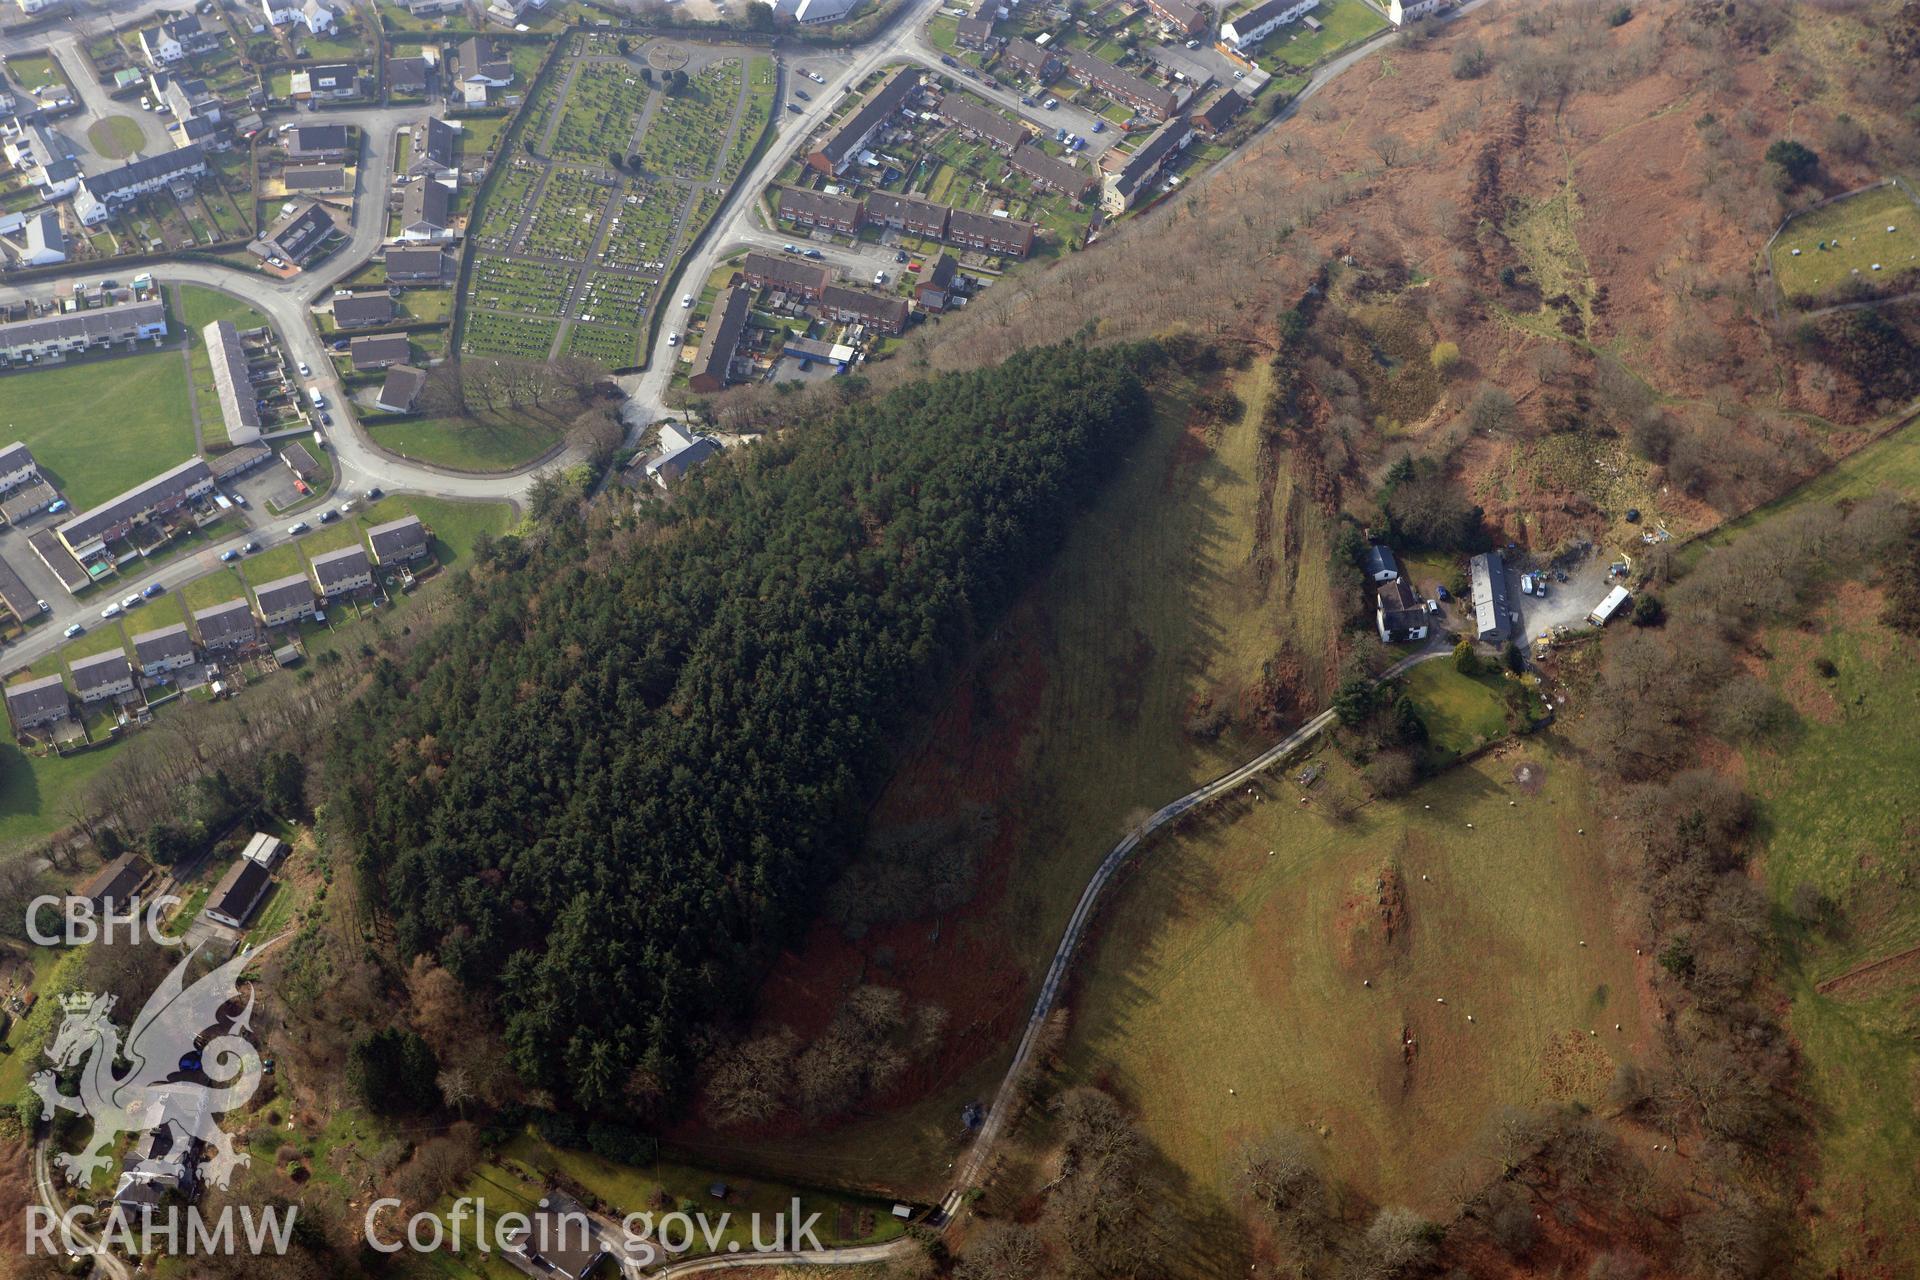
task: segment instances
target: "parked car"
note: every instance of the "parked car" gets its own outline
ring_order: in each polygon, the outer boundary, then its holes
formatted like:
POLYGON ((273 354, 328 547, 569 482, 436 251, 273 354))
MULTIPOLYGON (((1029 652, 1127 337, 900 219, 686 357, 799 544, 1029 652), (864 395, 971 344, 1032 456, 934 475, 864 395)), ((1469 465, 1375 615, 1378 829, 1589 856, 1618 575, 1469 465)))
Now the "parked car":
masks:
POLYGON ((815 71, 809 70, 803 73, 809 78, 818 84, 826 84, 825 77, 815 71))
POLYGON ((682 309, 690 308, 693 304, 695 296, 690 293, 684 293, 681 302, 682 309))
POLYGON ((244 554, 254 554, 260 551, 260 545, 255 541, 250 541, 241 549, 244 554))
POLYGON ((85 627, 81 624, 76 622, 68 626, 63 633, 65 637, 70 639, 78 636, 84 633, 85 627))
POLYGON ((328 427, 333 425, 330 413, 323 411, 320 416, 322 425, 328 427))
POLYGON ((165 589, 163 585, 157 582, 150 584, 142 590, 141 595, 148 599, 154 598, 164 593, 165 589))
POLYGON ((311 370, 309 365, 303 361, 298 363, 298 368, 300 376, 305 377, 311 376, 311 370))
POLYGON ((109 605, 101 614, 102 619, 110 619, 120 615, 123 611, 123 606, 117 603, 109 605))
POLYGON ((887 273, 883 270, 881 271, 876 271, 873 278, 873 282, 876 286, 883 285, 887 282, 887 273))
POLYGON ((906 263, 908 260, 908 254, 903 250, 896 252, 895 259, 896 263, 906 263))
POLYGON ((796 104, 792 103, 788 103, 786 109, 790 112, 796 114, 803 114, 801 108, 796 104))
POLYGON ((1186 48, 1190 50, 1197 50, 1200 46, 1199 40, 1195 39, 1189 39, 1186 43, 1186 48))
POLYGON ((954 67, 958 65, 955 59, 949 55, 943 54, 940 57, 941 63, 949 67, 954 67))
POLYGON ((680 336, 677 332, 670 332, 667 337, 667 344, 671 347, 675 347, 679 346, 680 336))
POLYGON ((236 490, 230 495, 234 504, 244 509, 249 505, 245 495, 236 490))
POLYGON ((57 499, 47 507, 48 514, 58 514, 68 509, 68 502, 64 499, 57 499))
POLYGON ((375 501, 383 496, 383 490, 376 486, 366 489, 365 498, 369 501, 375 501))
POLYGON ((1019 100, 1021 105, 1026 106, 1031 106, 1035 105, 1035 101, 1032 96, 1022 94, 1019 100))
POLYGON ((240 553, 234 550, 230 549, 221 553, 219 557, 220 561, 224 563, 230 563, 240 558, 240 553))
POLYGON ((336 521, 340 518, 339 513, 335 510, 329 509, 321 513, 319 517, 322 524, 328 524, 336 521))
POLYGON ((793 95, 803 101, 811 101, 811 95, 804 90, 796 88, 793 95))
POLYGON ((49 602, 44 599, 37 599, 36 604, 40 612, 45 613, 51 613, 51 608, 49 602))
POLYGON ((141 593, 131 593, 120 602, 122 609, 132 609, 140 606, 146 602, 141 593))
POLYGON ((1053 97, 1048 97, 1042 105, 1047 110, 1055 110, 1058 106, 1058 99, 1053 97))
POLYGON ((1104 133, 1106 125, 1105 119, 1096 119, 1092 127, 1092 132, 1096 134, 1104 133))
POLYGON ((287 529, 290 536, 296 536, 309 532, 311 527, 306 521, 297 521, 287 529))
POLYGON ((810 248, 804 253, 807 258, 817 260, 822 258, 823 254, 818 249, 810 248))
POLYGON ((789 253, 797 253, 798 249, 796 245, 792 243, 787 243, 782 246, 783 251, 789 253))

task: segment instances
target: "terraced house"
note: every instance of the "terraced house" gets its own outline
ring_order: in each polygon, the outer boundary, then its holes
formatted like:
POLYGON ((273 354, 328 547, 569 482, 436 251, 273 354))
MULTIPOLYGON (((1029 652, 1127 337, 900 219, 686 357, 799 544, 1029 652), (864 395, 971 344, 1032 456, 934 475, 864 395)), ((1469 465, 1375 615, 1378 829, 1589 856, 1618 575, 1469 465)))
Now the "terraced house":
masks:
POLYGON ((1011 217, 998 217, 967 210, 954 209, 950 212, 946 239, 953 244, 983 252, 1024 259, 1031 250, 1036 236, 1036 224, 1011 217))
POLYGON ((757 289, 775 290, 808 301, 817 301, 832 278, 829 269, 783 256, 751 251, 741 263, 741 272, 747 283, 757 289))
POLYGON ((709 394, 723 390, 729 383, 732 363, 748 320, 751 299, 746 288, 727 288, 715 303, 688 379, 688 385, 693 391, 709 394))
POLYGON ((1091 171, 1079 167, 1068 160, 1049 154, 1035 144, 1027 143, 1015 149, 1009 161, 1014 170, 1027 176, 1037 187, 1058 193, 1076 202, 1083 200, 1096 184, 1096 177, 1091 171))
POLYGON ((165 306, 157 300, 67 313, 59 313, 0 324, 0 355, 13 362, 55 359, 87 350, 164 337, 168 332, 165 306))
POLYGON ((863 102, 828 132, 819 145, 806 159, 809 166, 829 176, 840 175, 856 159, 860 151, 911 98, 920 86, 921 73, 915 68, 899 68, 892 72, 863 102))
POLYGON ((1129 156, 1111 152, 1107 158, 1114 161, 1114 168, 1103 180, 1101 208, 1110 215, 1117 215, 1134 207, 1184 149, 1193 136, 1192 126, 1185 118, 1176 118, 1161 126, 1129 156))
POLYGON ((946 235, 949 216, 949 207, 911 196, 877 193, 867 199, 866 220, 869 224, 883 226, 910 234, 939 239, 946 235))
POLYGON ((175 511, 213 490, 215 479, 205 460, 195 457, 57 526, 57 535, 72 556, 82 561, 104 549, 105 543, 123 537, 136 526, 175 511))
POLYGON ((16 733, 23 734, 33 729, 68 719, 71 713, 70 698, 63 679, 58 673, 6 686, 5 697, 8 711, 16 733))
POLYGON ((203 333, 220 409, 230 443, 239 445, 257 442, 262 434, 258 399, 252 383, 248 357, 234 324, 226 319, 208 324, 203 333))
POLYGON ((785 224, 806 229, 821 228, 849 235, 857 233, 864 216, 864 205, 859 199, 792 188, 783 188, 779 194, 779 220, 785 224))
POLYGON ((199 143, 191 143, 83 179, 73 204, 75 214, 84 225, 95 225, 105 222, 140 196, 161 189, 189 185, 208 170, 204 149, 199 143))
POLYGON ((1029 134, 1025 127, 959 93, 950 93, 943 98, 939 110, 939 117, 964 134, 984 140, 1004 151, 1010 151, 1028 140, 1029 134))
POLYGON ((820 313, 841 323, 861 323, 887 335, 898 335, 904 331, 910 312, 906 299, 838 285, 830 285, 824 291, 819 303, 820 313))
POLYGON ((1072 78, 1141 113, 1158 120, 1168 119, 1179 106, 1179 96, 1172 91, 1153 84, 1142 77, 1084 51, 1071 51, 1065 61, 1066 72, 1072 78))

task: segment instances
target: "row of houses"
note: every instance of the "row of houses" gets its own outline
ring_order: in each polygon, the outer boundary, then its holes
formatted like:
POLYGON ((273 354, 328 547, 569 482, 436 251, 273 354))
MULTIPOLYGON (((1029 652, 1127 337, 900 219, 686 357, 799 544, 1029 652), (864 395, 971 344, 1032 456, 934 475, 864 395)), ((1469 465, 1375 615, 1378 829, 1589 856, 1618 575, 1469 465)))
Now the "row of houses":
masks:
POLYGON ((746 256, 739 271, 747 286, 776 292, 793 301, 811 306, 818 315, 844 323, 860 323, 892 336, 904 331, 910 310, 906 299, 838 285, 833 269, 788 256, 755 251, 746 256))
POLYGON ((41 361, 142 340, 163 338, 169 332, 164 305, 158 299, 113 306, 59 312, 0 323, 0 356, 13 363, 41 361))
POLYGON ((1167 120, 1184 103, 1186 94, 1154 84, 1143 77, 1085 51, 1071 50, 1063 53, 1024 38, 1008 42, 1002 54, 1003 63, 1044 84, 1064 75, 1098 91, 1137 112, 1155 120, 1167 120))
POLYGON ((829 176, 842 174, 885 124, 914 99, 922 84, 921 71, 912 67, 902 67, 890 72, 877 88, 825 135, 806 158, 809 166, 829 176))
MULTIPOLYGON (((252 604, 240 597, 193 612, 191 629, 183 622, 142 632, 131 637, 132 655, 120 649, 73 660, 67 665, 72 681, 71 693, 83 706, 132 694, 140 681, 163 681, 173 673, 209 657, 251 648, 260 642, 260 628, 286 625, 312 616, 322 602, 371 587, 375 567, 406 563, 428 554, 428 535, 420 519, 409 515, 368 529, 366 541, 311 557, 309 570, 256 586, 252 604)), ((7 686, 4 699, 17 733, 23 733, 70 717, 69 691, 61 676, 54 675, 7 686)))
POLYGON ((781 189, 778 216, 783 224, 803 229, 824 229, 854 235, 864 226, 878 226, 999 256, 1025 258, 1032 250, 1038 227, 1033 222, 954 208, 906 195, 878 193, 862 198, 789 188, 781 189))

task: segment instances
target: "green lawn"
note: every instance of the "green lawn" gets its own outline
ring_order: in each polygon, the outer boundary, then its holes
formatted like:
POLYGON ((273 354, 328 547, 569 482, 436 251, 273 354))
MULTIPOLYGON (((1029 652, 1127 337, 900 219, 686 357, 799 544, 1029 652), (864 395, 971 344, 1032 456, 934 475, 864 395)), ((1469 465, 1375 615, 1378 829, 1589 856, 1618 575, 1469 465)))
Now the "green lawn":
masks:
POLYGON ((87 138, 90 146, 102 156, 112 159, 126 159, 144 145, 144 134, 136 121, 126 116, 107 116, 96 120, 87 130, 87 138))
POLYGON ((471 471, 509 471, 528 465, 561 441, 560 429, 519 420, 491 420, 448 418, 431 418, 389 423, 371 415, 362 421, 380 446, 419 461, 471 471))
POLYGON ((182 324, 196 332, 208 324, 222 319, 232 321, 241 331, 268 325, 267 318, 242 300, 220 291, 199 286, 184 285, 177 288, 174 306, 182 324))
POLYGON ((1426 662, 1411 669, 1404 677, 1408 692, 1419 709, 1428 730, 1430 752, 1440 760, 1456 759, 1506 734, 1509 726, 1502 696, 1506 682, 1501 676, 1467 677, 1457 671, 1450 657, 1426 662))
POLYGON ((169 350, 86 360, 61 367, 0 375, 0 418, 13 438, 28 444, 40 466, 76 511, 88 509, 193 456, 194 437, 188 403, 187 358, 178 350, 169 350))
POLYGON ((1323 25, 1320 32, 1310 32, 1300 20, 1283 26, 1267 36, 1255 52, 1255 59, 1264 69, 1274 70, 1277 63, 1283 61, 1296 67, 1311 68, 1354 44, 1371 37, 1388 26, 1386 17, 1362 0, 1327 0, 1309 14, 1323 25))
POLYGON ((1920 270, 1920 209, 1898 187, 1885 187, 1861 193, 1793 219, 1778 237, 1772 249, 1772 270, 1783 296, 1790 301, 1817 299, 1856 277, 1872 285, 1898 272, 1920 270))
MULTIPOLYGON (((31 841, 48 835, 71 821, 65 810, 68 801, 82 795, 91 779, 110 760, 111 750, 99 747, 72 756, 28 756, 9 739, 0 744, 0 849, 15 850, 31 841)), ((10 1095, 0 1090, 0 1102, 10 1095)))
POLYGON ((503 502, 466 502, 412 495, 398 495, 386 497, 355 512, 352 519, 362 528, 393 520, 408 514, 417 515, 431 530, 435 555, 442 564, 452 563, 470 556, 475 541, 482 533, 499 537, 514 524, 513 507, 503 502))
MULTIPOLYGON (((7 1053, 0 1056, 0 1102, 17 1102, 34 1097, 26 1092, 27 1078, 47 1064, 42 1053, 47 1039, 60 1017, 58 996, 75 989, 81 977, 84 949, 57 951, 47 948, 36 948, 34 989, 39 999, 25 1018, 15 1020, 6 1037, 7 1053)), ((37 1109, 27 1114, 37 1114, 38 1102, 36 1098, 29 1104, 37 1109)))
POLYGON ((48 84, 68 85, 67 77, 49 54, 30 55, 13 55, 5 59, 6 70, 15 83, 29 90, 48 84))

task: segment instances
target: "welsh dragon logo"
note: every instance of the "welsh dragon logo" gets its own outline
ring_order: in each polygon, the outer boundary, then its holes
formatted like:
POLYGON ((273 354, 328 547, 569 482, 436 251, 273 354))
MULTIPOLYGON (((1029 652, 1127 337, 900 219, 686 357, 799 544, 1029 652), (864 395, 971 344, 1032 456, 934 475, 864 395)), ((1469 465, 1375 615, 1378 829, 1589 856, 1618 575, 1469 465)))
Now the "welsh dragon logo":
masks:
POLYGON ((63 1001, 66 1015, 46 1055, 56 1065, 33 1076, 30 1086, 43 1102, 42 1119, 51 1120, 59 1109, 74 1112, 92 1120, 92 1136, 83 1152, 55 1154, 54 1160, 74 1185, 89 1185, 95 1171, 109 1165, 117 1136, 172 1124, 183 1146, 195 1140, 205 1145, 204 1178, 225 1190, 234 1170, 251 1159, 214 1121, 214 1115, 244 1106, 255 1093, 262 1077, 262 1060, 244 1034, 249 1029, 254 997, 249 989, 245 1006, 220 1032, 201 1042, 203 1035, 217 1028, 221 1007, 238 998, 238 976, 257 954, 245 950, 188 987, 184 976, 199 950, 197 946, 180 960, 134 1019, 124 1046, 110 1016, 117 998, 109 994, 77 993, 63 1001), (77 1096, 60 1092, 57 1074, 81 1063, 77 1096), (126 1064, 123 1074, 116 1074, 116 1062, 126 1064))

